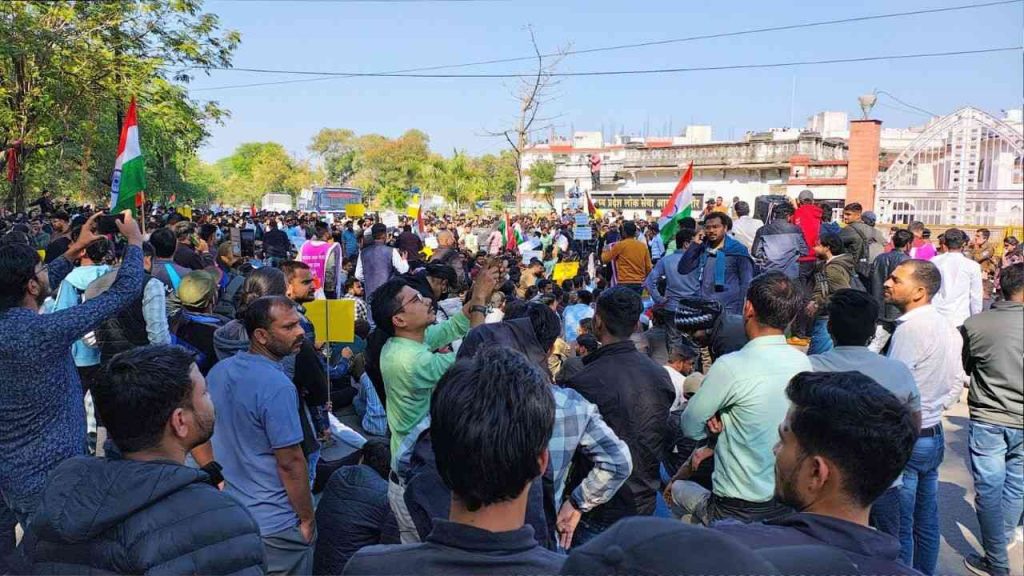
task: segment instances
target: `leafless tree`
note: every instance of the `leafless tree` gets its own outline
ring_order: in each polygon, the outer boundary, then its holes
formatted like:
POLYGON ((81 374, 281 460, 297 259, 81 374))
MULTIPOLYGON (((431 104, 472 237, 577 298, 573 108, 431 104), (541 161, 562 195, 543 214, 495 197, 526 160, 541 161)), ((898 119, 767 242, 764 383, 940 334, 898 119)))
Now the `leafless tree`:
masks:
POLYGON ((532 26, 527 26, 531 42, 536 58, 535 69, 528 75, 521 76, 513 93, 519 105, 518 116, 514 127, 496 132, 487 132, 491 136, 503 137, 508 143, 513 153, 517 177, 516 182, 516 210, 521 213, 523 196, 523 154, 529 143, 529 137, 533 133, 550 130, 555 117, 541 117, 539 113, 544 104, 552 99, 556 88, 561 83, 553 74, 571 48, 571 44, 561 47, 553 54, 543 55, 539 47, 532 26))

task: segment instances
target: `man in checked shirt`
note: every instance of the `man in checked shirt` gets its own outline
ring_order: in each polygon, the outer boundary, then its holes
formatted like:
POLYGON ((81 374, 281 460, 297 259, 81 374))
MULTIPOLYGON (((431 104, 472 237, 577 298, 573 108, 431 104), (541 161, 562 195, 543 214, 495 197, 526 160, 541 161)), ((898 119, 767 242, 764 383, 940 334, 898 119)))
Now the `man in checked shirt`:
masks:
MULTIPOLYGON (((552 436, 548 444, 550 459, 545 475, 553 480, 554 505, 558 513, 555 527, 559 542, 563 549, 569 548, 582 514, 610 500, 631 475, 633 466, 629 448, 604 421, 597 407, 575 391, 552 384, 551 389, 555 402, 555 418, 552 436), (579 484, 568 495, 564 492, 574 457, 586 462, 591 468, 579 484)), ((511 347, 523 353, 545 371, 547 358, 562 330, 558 315, 548 307, 538 303, 531 303, 517 309, 503 322, 476 327, 468 333, 459 352, 459 359, 470 358, 478 351, 493 346, 511 347)), ((430 425, 429 416, 409 433, 400 446, 396 457, 398 473, 402 474, 409 469, 414 446, 421 435, 430 425)), ((447 514, 447 503, 430 502, 429 506, 441 514, 447 514)))

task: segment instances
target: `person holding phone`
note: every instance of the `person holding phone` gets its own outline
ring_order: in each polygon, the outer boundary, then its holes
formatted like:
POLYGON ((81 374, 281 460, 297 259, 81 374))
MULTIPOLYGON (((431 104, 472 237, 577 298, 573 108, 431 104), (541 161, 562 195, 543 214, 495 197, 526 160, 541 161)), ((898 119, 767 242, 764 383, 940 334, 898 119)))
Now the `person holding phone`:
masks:
POLYGON ((117 227, 128 243, 122 265, 113 284, 104 294, 69 309, 44 315, 39 314, 40 306, 51 293, 51 286, 59 286, 89 245, 100 237, 94 227, 102 213, 94 214, 83 226, 79 236, 62 256, 45 266, 34 247, 16 244, 0 247, 0 453, 4 453, 4 464, 0 469, 0 493, 23 526, 35 510, 50 471, 65 459, 84 453, 86 444, 86 420, 80 379, 72 355, 72 343, 94 330, 106 319, 116 314, 140 295, 144 282, 142 234, 131 214, 125 211, 124 220, 117 223, 117 227))

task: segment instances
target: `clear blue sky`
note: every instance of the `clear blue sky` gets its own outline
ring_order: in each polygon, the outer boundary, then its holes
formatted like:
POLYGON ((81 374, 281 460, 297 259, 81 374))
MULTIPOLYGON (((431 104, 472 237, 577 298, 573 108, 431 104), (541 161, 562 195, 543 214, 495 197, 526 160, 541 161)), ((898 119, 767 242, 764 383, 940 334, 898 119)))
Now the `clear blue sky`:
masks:
MULTIPOLYGON (((532 25, 544 52, 570 43, 577 49, 973 3, 969 0, 842 1, 798 2, 792 0, 721 2, 689 0, 578 1, 378 2, 208 0, 204 8, 220 15, 224 26, 241 31, 242 42, 233 59, 236 67, 370 72, 528 55, 531 51, 526 25, 532 25)), ((789 126, 792 102, 797 126, 819 110, 843 110, 858 116, 857 95, 882 88, 911 104, 943 114, 971 104, 997 114, 1001 109, 1021 107, 1024 67, 1020 51, 930 59, 857 63, 754 70, 710 71, 665 75, 565 79, 544 112, 558 117, 558 133, 568 136, 572 130, 618 130, 641 135, 646 123, 651 134, 664 134, 670 121, 675 133, 688 123, 713 124, 715 139, 740 138, 745 131, 789 126)), ((349 78, 231 90, 197 90, 210 87, 299 78, 294 76, 218 70, 191 83, 194 98, 216 100, 232 112, 224 126, 217 126, 201 154, 206 161, 226 156, 241 142, 274 140, 302 157, 312 135, 325 126, 395 136, 412 127, 429 133, 433 150, 449 155, 455 147, 474 153, 500 150, 504 141, 483 134, 513 125, 517 104, 509 93, 515 80, 477 79, 349 78)), ((1020 45, 1024 39, 1024 3, 978 9, 573 56, 562 62, 561 71, 710 66, 949 51, 1020 45)), ((897 104, 882 96, 873 116, 896 128, 920 123, 924 116, 883 106, 897 104)), ((522 71, 524 62, 452 70, 470 73, 522 71)))

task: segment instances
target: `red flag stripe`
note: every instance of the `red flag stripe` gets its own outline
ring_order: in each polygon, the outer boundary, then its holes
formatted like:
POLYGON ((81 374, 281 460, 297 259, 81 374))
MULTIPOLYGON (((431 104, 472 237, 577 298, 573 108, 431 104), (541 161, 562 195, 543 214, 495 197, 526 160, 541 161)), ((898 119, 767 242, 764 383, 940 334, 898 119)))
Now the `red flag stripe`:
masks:
POLYGON ((679 195, 682 193, 691 181, 693 176, 693 162, 691 161, 688 168, 682 175, 668 201, 661 212, 661 218, 670 218, 675 212, 675 205, 679 195))

